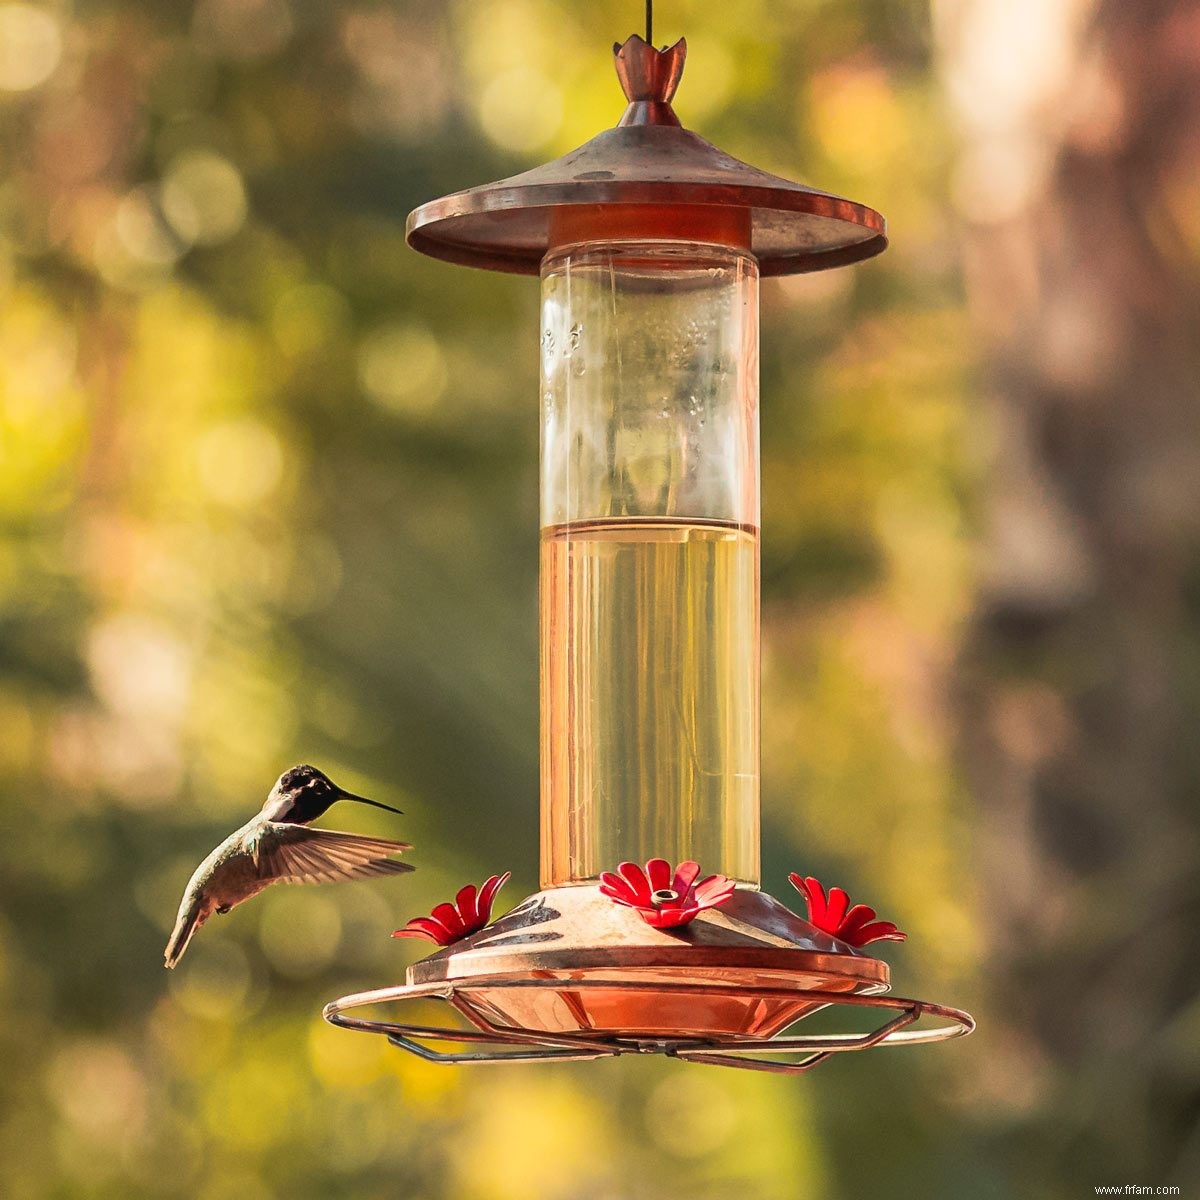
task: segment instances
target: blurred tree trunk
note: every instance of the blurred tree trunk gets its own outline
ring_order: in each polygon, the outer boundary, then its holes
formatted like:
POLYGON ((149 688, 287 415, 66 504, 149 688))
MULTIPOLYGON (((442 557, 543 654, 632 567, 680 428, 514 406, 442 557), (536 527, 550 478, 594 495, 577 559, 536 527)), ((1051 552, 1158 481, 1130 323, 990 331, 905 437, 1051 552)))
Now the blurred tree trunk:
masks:
POLYGON ((999 23, 989 0, 939 9, 946 75, 966 131, 956 199, 970 222, 968 278, 972 304, 988 335, 993 426, 982 587, 964 664, 964 748, 980 820, 991 966, 1001 985, 1008 1045, 992 1080, 1028 1121, 1012 1135, 1030 1153, 1023 1168, 1039 1179, 1052 1158, 1063 1181, 1184 1185, 1200 1181, 1200 962, 1197 834, 1200 820, 1200 319, 1200 8, 1183 0, 1108 0, 1088 12, 1020 4, 999 23), (995 103, 1015 95, 1015 114, 987 113, 989 93, 969 90, 972 54, 1007 21, 1011 40, 990 47, 1011 73, 992 80, 995 103), (1038 33, 1060 47, 1059 59, 1024 53, 1038 33))

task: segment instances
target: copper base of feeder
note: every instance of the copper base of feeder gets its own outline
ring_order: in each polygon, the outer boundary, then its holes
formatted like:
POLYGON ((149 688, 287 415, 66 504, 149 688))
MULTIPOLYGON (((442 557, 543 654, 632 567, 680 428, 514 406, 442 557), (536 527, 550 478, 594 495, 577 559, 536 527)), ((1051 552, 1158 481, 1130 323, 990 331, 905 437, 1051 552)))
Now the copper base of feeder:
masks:
POLYGON ((765 893, 740 888, 722 908, 701 913, 691 924, 672 931, 654 930, 631 910, 613 904, 591 885, 548 889, 529 898, 491 926, 410 966, 406 985, 347 996, 326 1006, 325 1017, 334 1024, 387 1035, 394 1044, 435 1062, 589 1059, 633 1052, 655 1052, 695 1061, 784 1072, 804 1071, 837 1051, 862 1049, 887 1042, 932 1042, 969 1032, 975 1025, 968 1014, 930 1003, 888 996, 888 965, 821 932, 765 893), (450 1029, 347 1016, 347 1010, 370 1004, 442 999, 470 1022, 471 1028, 450 1029), (779 1035, 800 1020, 829 1006, 879 1009, 887 1020, 869 1033, 839 1033, 800 1038, 779 1035), (483 1045, 484 1052, 447 1053, 430 1050, 427 1041, 483 1045), (799 1063, 758 1056, 763 1049, 805 1055, 799 1063), (937 1028, 908 1029, 927 1015, 943 1019, 937 1028))
POLYGON ((812 1002, 785 998, 763 999, 762 989, 785 987, 852 993, 887 991, 888 967, 818 930, 765 893, 740 888, 722 908, 706 910, 686 926, 668 932, 650 927, 632 910, 614 904, 593 886, 578 885, 548 889, 529 898, 488 928, 411 966, 407 974, 410 985, 453 982, 460 1005, 484 1027, 554 1034, 603 1033, 637 1037, 769 1036, 814 1009, 812 1002), (519 977, 561 981, 563 987, 521 991, 506 985, 519 977), (721 984, 727 991, 706 997, 657 985, 721 984), (638 990, 602 987, 604 982, 638 982, 638 990), (583 978, 592 982, 587 990, 570 986, 583 978))

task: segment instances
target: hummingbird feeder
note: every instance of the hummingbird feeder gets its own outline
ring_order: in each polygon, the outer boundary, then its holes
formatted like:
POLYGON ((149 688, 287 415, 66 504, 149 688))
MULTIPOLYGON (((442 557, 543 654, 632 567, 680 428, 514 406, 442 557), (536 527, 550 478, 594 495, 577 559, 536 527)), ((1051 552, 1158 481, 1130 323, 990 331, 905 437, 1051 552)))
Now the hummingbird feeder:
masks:
POLYGON ((809 906, 805 920, 760 888, 758 278, 830 269, 865 260, 886 248, 885 219, 869 207, 751 168, 683 128, 670 105, 684 68, 685 41, 659 51, 646 33, 613 49, 628 106, 618 125, 548 165, 423 204, 408 217, 407 242, 431 257, 488 270, 541 275, 541 890, 489 925, 495 878, 484 896, 472 886, 405 929, 440 945, 408 969, 406 984, 343 997, 324 1010, 333 1024, 386 1035, 394 1045, 438 1062, 582 1059, 648 1051, 697 1062, 783 1072, 804 1071, 836 1052, 947 1039, 972 1030, 970 1015, 942 1005, 889 995, 889 967, 862 949, 868 941, 904 936, 840 891, 794 876, 809 906), (469 1023, 452 1028, 349 1015, 352 1008, 442 1000, 469 1023), (869 1031, 796 1035, 797 1022, 830 1006, 874 1012, 869 1031))

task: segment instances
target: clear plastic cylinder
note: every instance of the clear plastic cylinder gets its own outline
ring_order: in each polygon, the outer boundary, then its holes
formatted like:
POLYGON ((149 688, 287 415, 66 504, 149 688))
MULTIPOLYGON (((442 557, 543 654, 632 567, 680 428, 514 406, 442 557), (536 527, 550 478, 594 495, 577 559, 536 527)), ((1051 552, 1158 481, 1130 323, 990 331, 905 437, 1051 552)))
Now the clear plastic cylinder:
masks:
POLYGON ((542 268, 541 635, 541 761, 542 885, 589 881, 624 860, 695 859, 704 868, 756 886, 759 878, 759 635, 758 274, 750 254, 720 246, 656 240, 582 243, 548 255, 542 268))

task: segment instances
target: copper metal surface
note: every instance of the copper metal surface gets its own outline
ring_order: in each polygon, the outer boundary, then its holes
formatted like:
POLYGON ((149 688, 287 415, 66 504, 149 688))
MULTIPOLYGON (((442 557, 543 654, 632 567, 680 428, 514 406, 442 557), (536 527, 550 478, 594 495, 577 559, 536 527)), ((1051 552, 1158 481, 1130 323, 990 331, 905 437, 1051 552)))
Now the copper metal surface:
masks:
POLYGON ((837 992, 886 991, 888 966, 817 930, 764 892, 740 888, 722 908, 707 910, 686 926, 672 930, 651 929, 633 910, 614 904, 591 885, 574 885, 545 890, 527 899, 490 927, 411 966, 409 984, 453 982, 458 1006, 483 1028, 528 1030, 551 1035, 594 1032, 643 1037, 769 1036, 812 1009, 809 1003, 789 995, 764 999, 760 989, 782 987, 837 992), (507 981, 521 977, 559 980, 561 987, 530 992, 509 987, 507 981), (727 991, 705 995, 671 988, 697 981, 727 985, 727 991), (636 990, 599 985, 636 981, 636 990), (574 986, 583 978, 591 982, 587 990, 574 986))
POLYGON ((870 207, 775 176, 741 162, 680 126, 669 103, 683 67, 684 41, 660 52, 636 36, 617 49, 618 72, 630 103, 620 124, 556 160, 514 176, 431 201, 414 210, 408 218, 407 239, 414 248, 436 258, 491 270, 536 274, 546 251, 564 239, 603 236, 607 216, 597 225, 564 215, 564 210, 621 207, 625 213, 622 236, 672 236, 725 242, 722 230, 733 212, 749 233, 749 249, 758 259, 762 275, 802 273, 862 261, 886 248, 885 219, 870 207))

